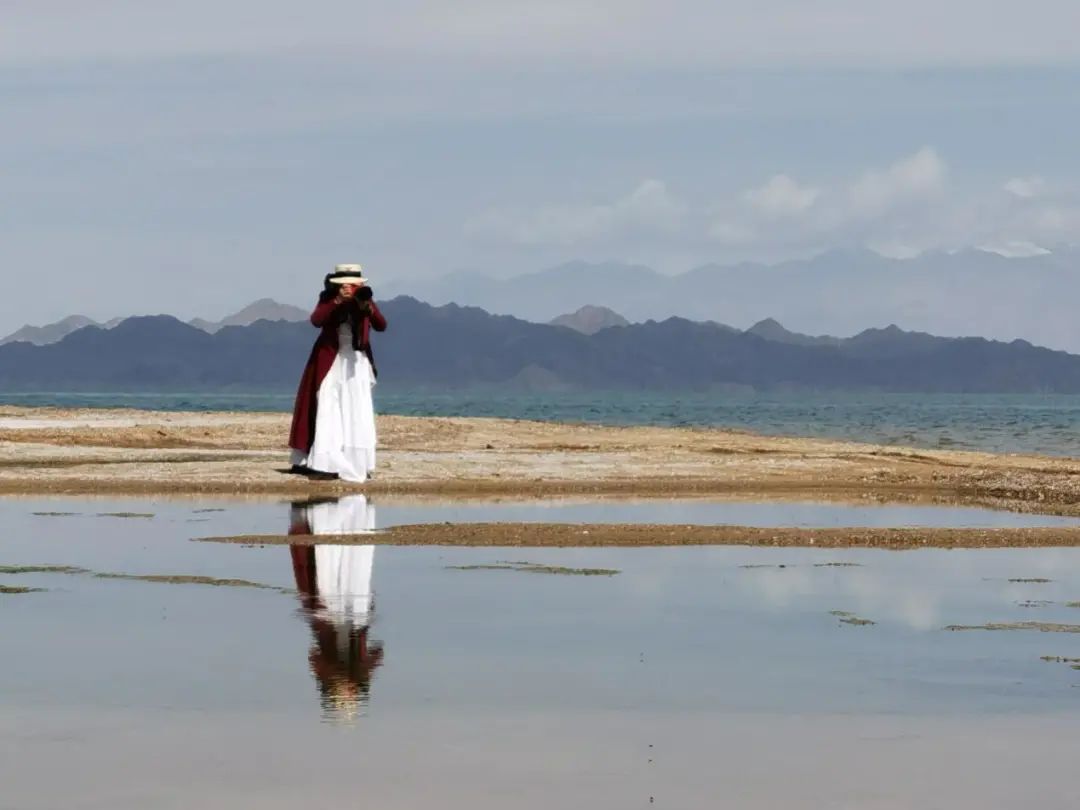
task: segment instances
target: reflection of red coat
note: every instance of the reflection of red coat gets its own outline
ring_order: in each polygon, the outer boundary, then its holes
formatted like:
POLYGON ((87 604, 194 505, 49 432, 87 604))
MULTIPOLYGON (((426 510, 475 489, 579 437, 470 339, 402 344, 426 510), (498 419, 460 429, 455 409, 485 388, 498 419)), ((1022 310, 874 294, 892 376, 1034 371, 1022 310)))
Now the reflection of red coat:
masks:
MULTIPOLYGON (((304 370, 296 398, 289 440, 290 447, 304 453, 309 452, 314 439, 318 389, 333 363, 338 351, 338 328, 341 322, 340 316, 335 317, 338 305, 332 300, 318 303, 310 317, 311 323, 321 329, 304 370)), ((370 315, 363 316, 360 321, 361 330, 360 343, 374 370, 374 363, 369 338, 371 329, 381 332, 386 329, 387 323, 374 301, 370 301, 370 315)))

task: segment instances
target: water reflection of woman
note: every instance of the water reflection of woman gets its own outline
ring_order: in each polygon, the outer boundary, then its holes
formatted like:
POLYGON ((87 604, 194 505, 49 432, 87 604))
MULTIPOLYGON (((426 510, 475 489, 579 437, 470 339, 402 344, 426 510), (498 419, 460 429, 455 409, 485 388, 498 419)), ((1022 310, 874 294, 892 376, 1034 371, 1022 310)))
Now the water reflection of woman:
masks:
MULTIPOLYGON (((312 629, 313 643, 309 651, 309 665, 317 683, 325 717, 337 720, 351 720, 367 702, 374 670, 382 663, 382 645, 368 639, 373 609, 372 578, 374 545, 303 545, 295 544, 290 546, 294 575, 304 615, 312 629)), ((338 500, 308 501, 292 504, 289 535, 326 535, 367 532, 374 529, 374 508, 363 495, 353 495, 338 500)))

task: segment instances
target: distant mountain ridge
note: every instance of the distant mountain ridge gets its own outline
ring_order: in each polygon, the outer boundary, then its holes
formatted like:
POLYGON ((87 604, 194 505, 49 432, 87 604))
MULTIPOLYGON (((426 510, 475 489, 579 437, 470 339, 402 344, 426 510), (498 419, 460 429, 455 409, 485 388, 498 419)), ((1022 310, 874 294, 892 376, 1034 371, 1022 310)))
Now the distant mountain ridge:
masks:
POLYGON ((1080 248, 1062 247, 1049 254, 1010 258, 984 251, 934 252, 907 259, 890 259, 868 250, 835 250, 818 256, 771 265, 747 262, 729 265, 710 264, 676 275, 667 275, 637 264, 570 262, 543 271, 499 279, 472 272, 451 274, 443 278, 389 283, 380 291, 387 295, 407 294, 437 305, 454 302, 543 323, 586 304, 605 306, 634 322, 675 317, 731 324, 741 329, 771 317, 799 334, 853 334, 870 326, 899 322, 906 328, 941 335, 980 335, 1001 341, 1021 337, 1036 344, 1080 352, 1080 318, 1075 317, 1074 302, 1080 299, 1080 248))
POLYGON ((25 342, 37 345, 45 345, 58 341, 67 335, 79 329, 92 325, 103 326, 89 317, 78 315, 72 315, 54 323, 42 326, 26 325, 0 340, 0 345, 15 342, 25 342))
POLYGON ((630 321, 609 308, 590 305, 585 305, 574 312, 556 317, 549 322, 553 325, 563 326, 585 334, 590 335, 607 328, 630 325, 630 321))
MULTIPOLYGON (((760 328, 778 340, 716 324, 671 318, 605 329, 589 335, 559 326, 534 323, 456 305, 434 307, 405 296, 380 303, 391 329, 374 337, 381 385, 439 388, 482 386, 533 388, 699 390, 719 387, 853 389, 916 392, 1041 392, 1080 393, 1080 356, 1036 347, 1025 341, 1005 343, 976 338, 943 338, 893 327, 865 330, 851 338, 813 338, 786 331, 777 322, 760 328)), ((89 325, 48 346, 19 342, 0 346, 0 387, 9 390, 293 390, 317 332, 306 322, 259 320, 247 326, 225 326, 211 334, 167 315, 128 318, 112 329, 89 325)))
POLYGON ((756 323, 744 331, 770 341, 798 345, 829 345, 836 346, 842 344, 842 339, 829 336, 820 336, 814 337, 789 331, 773 318, 767 318, 756 323))
POLYGON ((218 322, 214 322, 199 318, 194 319, 188 323, 206 332, 213 333, 227 326, 246 326, 260 320, 279 321, 307 321, 310 312, 294 305, 282 304, 270 298, 264 298, 256 301, 218 322))
MULTIPOLYGON (((199 317, 187 322, 196 328, 212 334, 225 326, 246 326, 260 320, 306 321, 309 313, 299 307, 279 303, 271 299, 265 298, 256 301, 220 321, 210 321, 199 317)), ((24 326, 0 340, 0 345, 17 342, 25 342, 40 346, 55 343, 72 333, 87 326, 97 326, 107 329, 113 328, 126 319, 118 317, 102 323, 81 315, 74 315, 44 326, 24 326)))

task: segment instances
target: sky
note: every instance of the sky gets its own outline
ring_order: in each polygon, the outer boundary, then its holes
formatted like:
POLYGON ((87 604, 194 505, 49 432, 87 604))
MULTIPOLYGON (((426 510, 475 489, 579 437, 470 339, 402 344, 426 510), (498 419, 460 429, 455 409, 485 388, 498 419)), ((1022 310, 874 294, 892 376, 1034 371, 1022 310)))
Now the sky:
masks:
POLYGON ((1008 255, 1029 255, 1080 242, 1080 104, 1080 3, 1063 0, 742 0, 446 1, 285 0, 0 0, 0 267, 7 295, 0 297, 0 334, 77 312, 97 318, 160 312, 216 319, 261 296, 305 304, 335 262, 362 262, 377 292, 379 282, 476 270, 502 277, 574 260, 628 262, 676 274, 710 262, 776 261, 859 245, 893 257, 976 246, 1008 255))

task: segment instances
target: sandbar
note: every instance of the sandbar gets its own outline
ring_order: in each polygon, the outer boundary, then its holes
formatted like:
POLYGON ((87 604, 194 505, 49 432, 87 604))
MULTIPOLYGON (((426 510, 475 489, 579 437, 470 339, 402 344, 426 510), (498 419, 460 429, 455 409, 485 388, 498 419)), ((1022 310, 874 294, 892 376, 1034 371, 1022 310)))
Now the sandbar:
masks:
POLYGON ((0 408, 0 494, 18 495, 281 496, 290 499, 361 492, 395 496, 468 498, 629 497, 769 498, 978 505, 1065 515, 1080 515, 1080 459, 910 448, 814 438, 767 436, 718 428, 625 427, 488 418, 454 418, 383 415, 378 418, 379 464, 376 477, 364 485, 312 481, 286 473, 288 414, 237 412, 166 412, 125 409, 71 409, 4 406, 0 408))
POLYGON ((326 535, 247 535, 199 538, 203 541, 259 545, 426 545, 492 547, 631 547, 737 545, 789 548, 870 548, 904 550, 927 548, 963 549, 967 548, 1080 547, 1080 527, 966 528, 849 528, 754 527, 719 525, 494 523, 444 523, 401 525, 373 532, 326 535))

